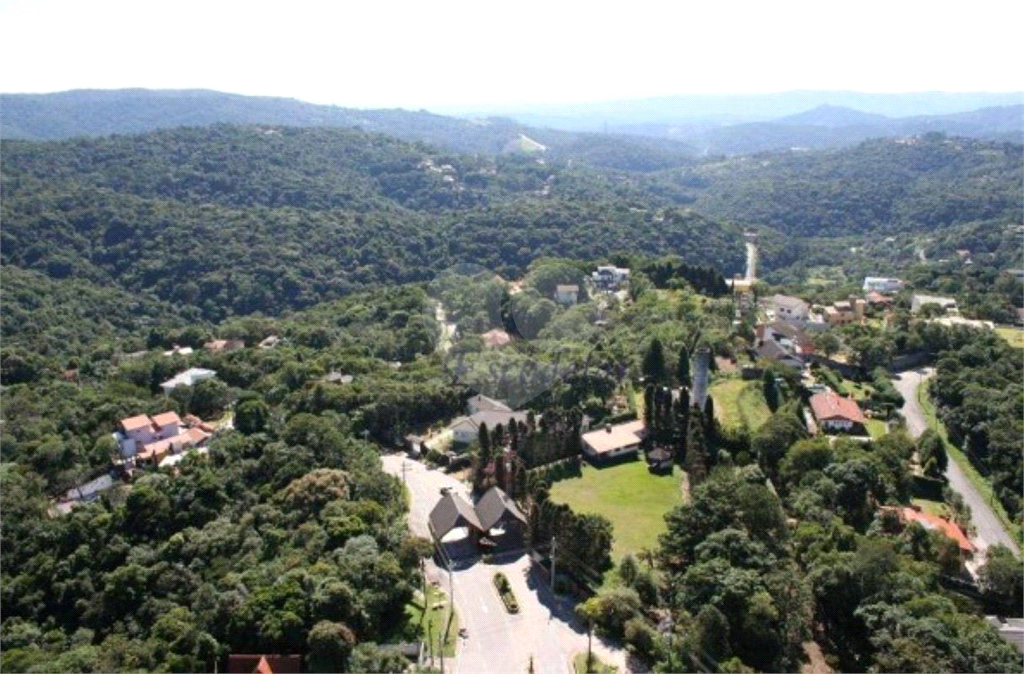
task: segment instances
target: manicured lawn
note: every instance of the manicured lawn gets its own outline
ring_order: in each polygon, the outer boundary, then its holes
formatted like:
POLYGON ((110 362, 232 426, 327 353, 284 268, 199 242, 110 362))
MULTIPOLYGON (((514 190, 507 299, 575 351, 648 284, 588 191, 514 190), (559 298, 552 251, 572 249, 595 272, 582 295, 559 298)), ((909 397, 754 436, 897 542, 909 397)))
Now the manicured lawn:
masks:
POLYGON ((1009 327, 996 327, 996 332, 1012 346, 1016 348, 1024 348, 1024 329, 1009 327))
POLYGON ((608 518, 613 524, 613 558, 617 561, 627 553, 636 553, 644 548, 656 548, 658 535, 666 530, 664 514, 682 502, 682 490, 683 472, 676 466, 671 476, 650 474, 644 461, 639 460, 599 469, 588 465, 583 468, 581 476, 561 480, 553 484, 550 494, 552 501, 567 504, 577 513, 599 514, 608 518))
POLYGON ((760 380, 746 381, 739 379, 726 379, 717 381, 709 390, 715 402, 715 417, 725 428, 735 428, 745 425, 752 431, 756 431, 772 414, 765 401, 760 380))
POLYGON ((870 436, 875 439, 883 437, 886 433, 886 426, 883 421, 876 419, 868 419, 866 422, 866 428, 870 436))
POLYGON ((970 462, 967 456, 949 440, 944 424, 938 419, 935 408, 928 394, 926 385, 921 385, 918 389, 918 399, 930 427, 937 432, 944 442, 949 456, 958 464, 977 491, 989 502, 990 506, 1003 527, 1018 544, 1022 541, 1021 529, 1011 521, 1001 503, 995 499, 991 483, 984 478, 970 462))
POLYGON ((409 627, 405 638, 416 639, 422 638, 425 642, 429 630, 430 640, 430 648, 436 657, 440 657, 440 650, 441 638, 444 632, 446 619, 451 615, 451 621, 448 631, 448 638, 445 644, 444 655, 449 658, 454 656, 459 627, 458 616, 450 606, 447 595, 438 588, 428 584, 431 609, 425 619, 423 601, 419 594, 405 607, 409 627))
POLYGON ((845 379, 841 379, 841 385, 842 389, 841 393, 848 393, 855 400, 863 400, 870 396, 874 389, 870 385, 858 383, 845 379))

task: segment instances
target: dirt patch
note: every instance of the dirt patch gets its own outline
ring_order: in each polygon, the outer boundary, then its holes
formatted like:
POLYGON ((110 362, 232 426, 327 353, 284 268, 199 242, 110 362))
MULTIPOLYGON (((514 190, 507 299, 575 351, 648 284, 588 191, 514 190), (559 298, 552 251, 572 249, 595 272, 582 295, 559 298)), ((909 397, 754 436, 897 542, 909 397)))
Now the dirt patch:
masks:
POLYGON ((727 358, 719 356, 715 356, 715 363, 719 372, 726 373, 731 373, 739 371, 736 363, 727 358))
POLYGON ((820 646, 817 642, 809 641, 802 644, 806 660, 801 666, 800 670, 801 674, 832 674, 834 670, 828 665, 820 646))

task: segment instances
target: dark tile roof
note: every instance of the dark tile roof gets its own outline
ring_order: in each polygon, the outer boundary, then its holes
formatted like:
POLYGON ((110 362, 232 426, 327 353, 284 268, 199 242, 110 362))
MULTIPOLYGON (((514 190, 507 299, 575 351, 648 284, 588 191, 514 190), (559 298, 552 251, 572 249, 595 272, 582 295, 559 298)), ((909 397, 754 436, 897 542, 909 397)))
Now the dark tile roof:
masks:
POLYGON ((490 489, 476 504, 476 511, 482 531, 490 530, 508 514, 525 524, 526 517, 511 498, 502 490, 495 486, 490 489))
POLYGON ((476 512, 472 506, 460 496, 454 493, 448 493, 435 505, 429 516, 429 522, 434 535, 438 539, 442 538, 453 529, 462 526, 470 526, 479 530, 483 530, 476 512))
POLYGON ((479 394, 469 399, 468 403, 472 405, 479 411, 489 411, 512 412, 511 408, 502 401, 479 394))

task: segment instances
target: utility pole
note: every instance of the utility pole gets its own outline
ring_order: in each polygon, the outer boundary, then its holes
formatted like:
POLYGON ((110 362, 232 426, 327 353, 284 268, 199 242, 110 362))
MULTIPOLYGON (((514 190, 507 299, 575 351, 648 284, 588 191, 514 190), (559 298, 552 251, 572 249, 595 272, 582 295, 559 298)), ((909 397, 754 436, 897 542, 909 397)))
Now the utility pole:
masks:
POLYGON ((555 566, 556 538, 552 535, 551 550, 551 589, 553 593, 555 589, 555 566))
POLYGON ((407 483, 406 482, 406 462, 403 458, 402 465, 402 474, 403 484, 407 483))

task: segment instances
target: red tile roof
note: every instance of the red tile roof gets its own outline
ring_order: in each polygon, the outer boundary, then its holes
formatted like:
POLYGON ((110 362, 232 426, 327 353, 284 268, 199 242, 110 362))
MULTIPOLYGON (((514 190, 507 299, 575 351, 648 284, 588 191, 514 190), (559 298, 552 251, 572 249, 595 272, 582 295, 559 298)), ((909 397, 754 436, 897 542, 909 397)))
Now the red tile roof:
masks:
POLYGON ((127 432, 151 426, 152 423, 150 418, 146 415, 139 415, 130 418, 122 419, 120 422, 121 427, 127 432))
POLYGON ((956 542, 960 550, 965 553, 971 553, 975 552, 975 547, 960 528, 954 523, 946 519, 908 507, 902 507, 900 514, 902 519, 906 522, 917 522, 929 530, 937 530, 956 542))
POLYGON ((820 422, 828 420, 844 420, 860 424, 865 424, 866 420, 862 411, 854 400, 840 396, 833 391, 829 390, 811 396, 809 401, 815 418, 820 422))
POLYGON ((486 345, 492 347, 497 347, 507 344, 511 341, 511 337, 506 331, 499 329, 493 329, 481 335, 481 337, 486 345))
POLYGON ((257 672, 264 674, 282 674, 299 673, 301 669, 301 655, 272 655, 250 654, 230 654, 228 658, 228 666, 227 671, 231 674, 250 674, 257 672))
POLYGON ((152 422, 158 427, 162 427, 173 424, 181 425, 181 420, 176 412, 171 411, 152 416, 152 422))

